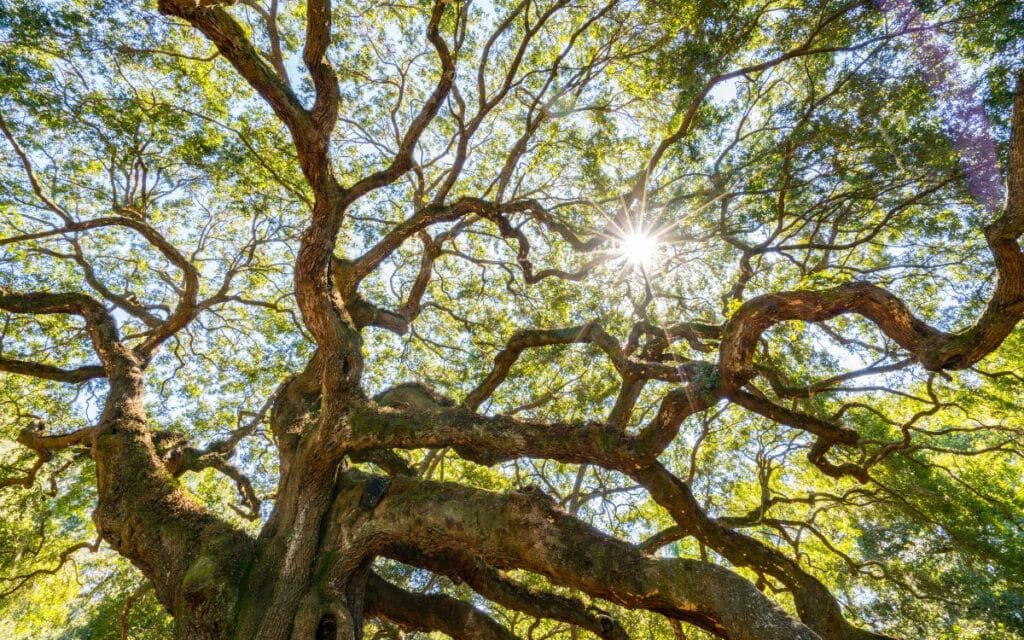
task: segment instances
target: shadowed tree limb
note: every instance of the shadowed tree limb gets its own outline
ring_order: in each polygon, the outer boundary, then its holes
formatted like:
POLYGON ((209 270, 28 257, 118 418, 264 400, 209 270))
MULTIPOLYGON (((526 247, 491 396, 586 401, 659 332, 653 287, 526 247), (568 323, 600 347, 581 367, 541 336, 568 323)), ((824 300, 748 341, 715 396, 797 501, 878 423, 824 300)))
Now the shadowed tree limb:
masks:
POLYGON ((985 228, 985 237, 996 266, 996 285, 985 310, 970 327, 954 334, 932 327, 914 314, 902 300, 887 290, 868 282, 855 282, 820 291, 805 290, 766 294, 747 301, 729 319, 723 332, 719 361, 723 386, 727 394, 735 391, 755 374, 753 363, 754 351, 764 332, 778 324, 789 321, 821 322, 845 314, 858 314, 871 321, 880 331, 907 351, 929 371, 969 368, 998 348, 1024 315, 1024 258, 1018 240, 1024 231, 1024 75, 1019 75, 1014 93, 1006 203, 1003 210, 993 222, 985 228))
POLYGON ((366 585, 366 614, 371 617, 383 617, 396 623, 404 629, 411 631, 438 631, 457 640, 515 640, 516 636, 484 613, 470 604, 442 594, 419 594, 404 590, 371 573, 366 585))
MULTIPOLYGON (((359 504, 368 482, 365 476, 347 475, 330 516, 327 537, 341 546, 329 575, 344 577, 365 558, 382 552, 392 545, 408 545, 428 554, 458 551, 473 553, 499 569, 520 568, 539 573, 554 582, 627 607, 648 609, 695 624, 731 640, 817 640, 819 636, 788 616, 746 580, 722 567, 694 560, 678 559, 650 559, 636 547, 609 537, 561 511, 547 497, 537 492, 493 493, 458 485, 394 477, 384 497, 368 511, 359 504)), ((334 590, 344 586, 328 577, 328 588, 334 590)))
POLYGON ((642 547, 650 553, 664 538, 681 534, 694 537, 724 557, 734 565, 753 568, 777 578, 791 590, 801 620, 823 638, 831 640, 891 640, 886 636, 857 628, 845 620, 838 602, 825 585, 802 569, 799 564, 782 553, 707 516, 685 483, 658 463, 628 474, 648 489, 653 499, 667 511, 680 527, 650 541, 642 547))
POLYGON ((95 365, 85 365, 72 369, 66 369, 49 364, 13 359, 0 358, 0 371, 60 382, 66 382, 75 384, 98 378, 106 377, 102 366, 95 365))
POLYGON ((579 600, 529 588, 510 579, 494 568, 476 557, 455 551, 439 554, 424 554, 415 549, 396 546, 387 550, 387 555, 408 564, 425 568, 458 581, 463 581, 480 595, 507 608, 523 612, 536 618, 559 620, 588 630, 604 640, 628 640, 628 636, 620 624, 609 616, 589 609, 579 600))

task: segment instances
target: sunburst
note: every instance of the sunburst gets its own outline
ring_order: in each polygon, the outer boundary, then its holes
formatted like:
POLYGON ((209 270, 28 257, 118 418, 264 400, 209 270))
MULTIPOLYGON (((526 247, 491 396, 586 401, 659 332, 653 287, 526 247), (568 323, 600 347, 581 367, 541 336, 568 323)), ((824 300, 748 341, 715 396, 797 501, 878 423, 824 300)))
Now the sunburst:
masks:
POLYGON ((607 224, 604 235, 609 242, 607 252, 613 261, 621 263, 625 274, 631 271, 638 271, 646 276, 651 270, 656 268, 670 242, 669 233, 677 225, 656 226, 645 221, 644 208, 634 216, 626 210, 617 220, 603 211, 607 224))

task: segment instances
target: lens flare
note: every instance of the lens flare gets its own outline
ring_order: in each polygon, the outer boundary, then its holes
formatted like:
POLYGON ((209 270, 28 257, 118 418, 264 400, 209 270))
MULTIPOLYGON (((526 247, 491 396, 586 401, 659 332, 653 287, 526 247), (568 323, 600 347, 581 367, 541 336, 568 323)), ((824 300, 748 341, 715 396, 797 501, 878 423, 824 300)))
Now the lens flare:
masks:
POLYGON ((649 267, 657 253, 659 243, 653 235, 642 230, 626 232, 618 241, 617 251, 626 262, 636 267, 649 267))

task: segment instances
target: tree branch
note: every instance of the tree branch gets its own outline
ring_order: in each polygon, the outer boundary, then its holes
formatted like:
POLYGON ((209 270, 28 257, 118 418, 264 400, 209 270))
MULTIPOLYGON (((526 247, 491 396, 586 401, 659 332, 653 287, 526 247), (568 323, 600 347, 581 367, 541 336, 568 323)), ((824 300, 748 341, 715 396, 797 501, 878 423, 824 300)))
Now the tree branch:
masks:
POLYGON ((610 537, 558 510, 548 498, 533 491, 498 494, 456 485, 394 477, 384 498, 369 511, 360 506, 367 479, 349 475, 328 522, 328 538, 347 542, 331 575, 348 575, 350 564, 394 544, 410 545, 424 552, 464 551, 473 553, 498 568, 518 568, 536 572, 555 582, 628 607, 648 609, 686 621, 733 640, 818 640, 819 636, 791 618, 743 578, 719 566, 689 559, 651 559, 633 546, 610 537))
POLYGON ((467 603, 442 594, 419 594, 400 589, 372 572, 367 582, 365 597, 365 611, 368 616, 387 618, 408 631, 439 631, 457 640, 515 640, 516 636, 478 609, 467 603))

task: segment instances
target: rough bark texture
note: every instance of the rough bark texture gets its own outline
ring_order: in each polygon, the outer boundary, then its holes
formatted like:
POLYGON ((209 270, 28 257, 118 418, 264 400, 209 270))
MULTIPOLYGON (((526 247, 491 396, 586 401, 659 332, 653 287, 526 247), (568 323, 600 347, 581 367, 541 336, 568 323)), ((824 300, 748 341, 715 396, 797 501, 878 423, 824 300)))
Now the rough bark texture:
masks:
MULTIPOLYGON (((362 329, 370 324, 404 332, 417 313, 437 247, 429 250, 409 301, 398 311, 379 310, 358 295, 359 283, 402 243, 432 225, 477 216, 519 247, 519 263, 530 282, 547 276, 530 267, 527 237, 507 221, 511 214, 531 213, 578 249, 590 247, 531 200, 512 203, 463 198, 449 205, 442 194, 357 260, 334 257, 340 224, 352 202, 408 173, 417 141, 452 92, 456 62, 440 26, 446 13, 459 10, 444 0, 432 4, 425 34, 439 64, 436 87, 419 108, 389 165, 346 186, 334 174, 328 141, 338 119, 338 85, 326 53, 332 37, 329 0, 309 1, 303 58, 315 90, 315 103, 307 109, 221 1, 161 0, 159 9, 202 33, 267 103, 289 131, 313 200, 311 216, 297 251, 294 289, 302 319, 318 350, 306 369, 283 381, 270 406, 270 423, 280 448, 281 478, 272 513, 255 540, 206 511, 178 485, 179 474, 217 463, 233 444, 175 461, 154 442, 159 429, 143 412, 144 372, 157 347, 199 314, 197 269, 143 223, 120 221, 148 238, 183 272, 182 303, 134 347, 120 335, 104 305, 82 294, 0 292, 0 309, 15 314, 70 314, 82 317, 101 364, 73 370, 6 360, 2 370, 72 383, 103 375, 111 383, 102 416, 88 432, 55 437, 26 432, 21 442, 38 452, 85 443, 96 463, 98 500, 94 518, 102 539, 149 578, 182 639, 295 640, 360 637, 364 616, 386 617, 406 629, 436 630, 458 638, 506 639, 513 635, 480 609, 448 597, 405 592, 369 569, 376 558, 389 557, 459 579, 491 601, 535 616, 568 622, 608 639, 625 640, 621 624, 571 598, 524 587, 500 572, 523 569, 590 597, 680 620, 733 640, 864 640, 885 637, 849 624, 833 594, 794 559, 706 515, 685 482, 657 462, 685 419, 725 400, 818 438, 810 459, 826 473, 867 479, 867 470, 828 463, 830 448, 856 444, 860 436, 849 427, 782 407, 747 386, 758 375, 754 353, 766 331, 787 321, 821 322, 847 313, 863 316, 931 372, 969 367, 998 347, 1024 313, 1024 259, 1017 241, 1024 228, 1024 87, 1016 92, 1006 208, 984 232, 996 266, 997 283, 985 312, 966 330, 951 334, 929 326, 893 294, 871 283, 768 294, 744 301, 722 327, 694 324, 672 328, 672 334, 703 348, 717 340, 717 362, 675 361, 663 356, 671 340, 641 324, 624 344, 596 323, 566 328, 521 330, 497 356, 492 371, 458 405, 420 386, 403 386, 370 400, 362 391, 362 329), (420 479, 392 450, 446 448, 483 465, 527 457, 598 466, 630 476, 677 522, 679 536, 692 536, 734 565, 772 576, 793 594, 799 619, 792 617, 738 573, 704 560, 655 558, 568 515, 540 491, 497 493, 420 479), (592 344, 609 359, 624 385, 611 417, 603 422, 540 422, 479 412, 525 350, 567 344, 592 344), (672 383, 653 419, 634 432, 625 427, 645 381, 672 383), (348 468, 352 460, 370 460, 393 472, 389 478, 365 476, 348 468)), ((668 146, 685 136, 705 95, 725 74, 708 83, 678 131, 659 146, 647 169, 650 174, 668 146)), ((813 35, 806 45, 745 74, 813 52, 813 35)))

